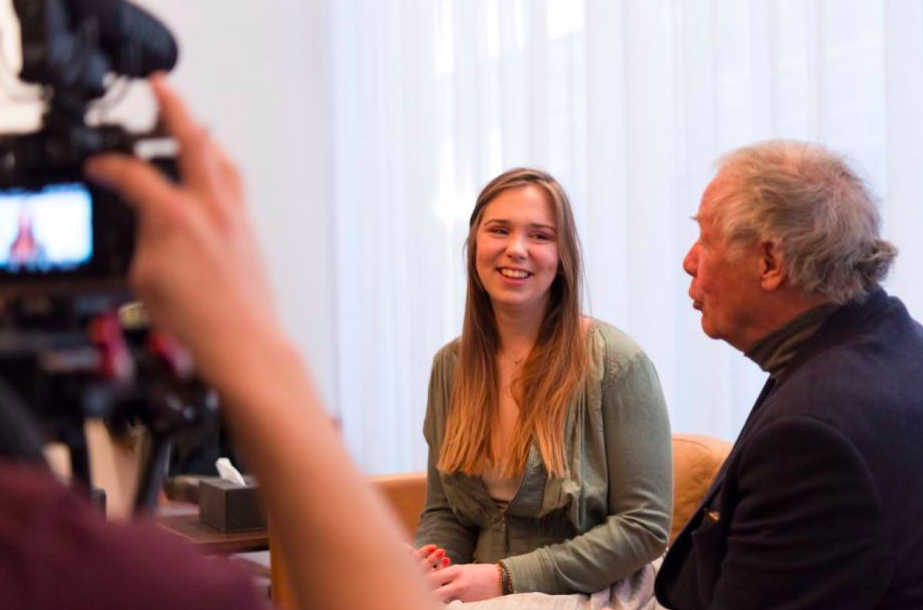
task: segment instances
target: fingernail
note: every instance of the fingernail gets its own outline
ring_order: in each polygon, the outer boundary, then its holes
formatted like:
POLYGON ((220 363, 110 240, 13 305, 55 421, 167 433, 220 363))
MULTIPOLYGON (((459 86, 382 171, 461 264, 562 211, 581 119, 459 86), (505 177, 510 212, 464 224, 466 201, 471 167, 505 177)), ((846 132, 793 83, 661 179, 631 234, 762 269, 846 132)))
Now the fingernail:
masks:
POLYGON ((442 557, 445 553, 446 552, 442 549, 439 549, 436 553, 437 557, 442 557))
POLYGON ((450 558, 446 557, 444 557, 443 560, 443 565, 447 565, 451 562, 450 558))

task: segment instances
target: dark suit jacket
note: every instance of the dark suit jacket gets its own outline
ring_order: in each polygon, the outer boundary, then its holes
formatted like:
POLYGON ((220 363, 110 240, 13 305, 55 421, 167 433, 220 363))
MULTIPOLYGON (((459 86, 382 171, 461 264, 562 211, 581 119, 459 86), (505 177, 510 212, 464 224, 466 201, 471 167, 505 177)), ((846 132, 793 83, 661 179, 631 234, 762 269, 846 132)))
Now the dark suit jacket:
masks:
POLYGON ((923 328, 909 316, 903 304, 878 289, 861 304, 850 304, 837 311, 797 353, 777 382, 768 381, 712 489, 667 554, 655 583, 659 602, 672 609, 753 610, 923 608, 923 328))

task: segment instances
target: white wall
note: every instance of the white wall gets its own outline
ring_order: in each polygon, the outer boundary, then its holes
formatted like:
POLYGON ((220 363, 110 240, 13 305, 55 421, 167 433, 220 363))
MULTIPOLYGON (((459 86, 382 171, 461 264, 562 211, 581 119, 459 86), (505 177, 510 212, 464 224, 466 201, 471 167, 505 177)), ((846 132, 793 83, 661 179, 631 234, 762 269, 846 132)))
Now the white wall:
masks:
MULTIPOLYGON (((329 198, 329 93, 323 3, 288 0, 255 3, 241 0, 143 0, 138 2, 162 18, 178 37, 182 57, 171 79, 194 111, 237 160, 247 183, 251 212, 267 257, 284 321, 309 361, 329 404, 333 404, 335 350, 332 332, 335 312, 331 256, 329 198)), ((139 128, 151 125, 154 109, 145 85, 133 86, 123 103, 107 115, 139 128)), ((38 112, 37 104, 12 103, 7 94, 0 113, 0 130, 24 129, 34 125, 38 112)), ((9 60, 18 68, 18 27, 12 19, 11 2, 4 0, 0 6, 0 31, 9 60)))
POLYGON ((238 162, 248 185, 251 213, 262 240, 282 314, 294 338, 311 363, 315 376, 331 404, 335 361, 332 331, 334 317, 329 208, 329 93, 322 3, 290 0, 257 3, 240 0, 145 0, 144 4, 161 16, 173 29, 181 45, 181 59, 172 79, 204 122, 209 126, 238 162))

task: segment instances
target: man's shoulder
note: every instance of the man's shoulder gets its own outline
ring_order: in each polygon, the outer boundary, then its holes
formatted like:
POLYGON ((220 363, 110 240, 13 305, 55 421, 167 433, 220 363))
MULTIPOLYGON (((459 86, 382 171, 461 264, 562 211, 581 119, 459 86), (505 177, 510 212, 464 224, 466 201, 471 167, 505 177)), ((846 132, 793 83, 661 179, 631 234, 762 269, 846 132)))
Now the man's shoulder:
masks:
MULTIPOLYGON (((862 324, 835 330, 840 333, 836 340, 802 364, 786 378, 784 374, 778 390, 765 402, 765 413, 757 413, 760 433, 783 439, 796 426, 805 437, 838 439, 839 444, 854 452, 876 484, 877 492, 885 505, 892 506, 899 502, 911 503, 923 510, 923 494, 907 495, 905 486, 909 484, 913 489, 923 489, 923 476, 917 467, 919 439, 923 437, 923 334, 902 306, 894 307, 890 304, 862 324)), ((822 444, 806 442, 800 452, 808 453, 822 444)))
MULTIPOLYGON (((808 409, 812 405, 822 410, 830 406, 839 414, 845 410, 874 408, 881 414, 886 414, 889 409, 909 409, 923 411, 923 327, 912 318, 899 300, 891 297, 885 306, 860 322, 853 319, 834 320, 826 336, 816 340, 826 343, 788 374, 783 373, 783 382, 778 393, 779 397, 808 409)), ((814 346, 810 340, 803 349, 812 350, 814 346)))

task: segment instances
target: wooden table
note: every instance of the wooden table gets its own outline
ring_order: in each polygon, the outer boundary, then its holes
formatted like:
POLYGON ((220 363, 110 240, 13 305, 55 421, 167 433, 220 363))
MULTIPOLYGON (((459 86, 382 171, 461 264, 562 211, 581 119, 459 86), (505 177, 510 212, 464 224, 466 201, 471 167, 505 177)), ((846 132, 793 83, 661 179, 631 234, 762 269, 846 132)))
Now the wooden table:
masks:
POLYGON ((157 525, 201 548, 207 553, 230 555, 236 553, 264 550, 268 549, 268 535, 266 529, 240 532, 226 533, 199 522, 197 505, 171 503, 158 509, 154 521, 157 525))

